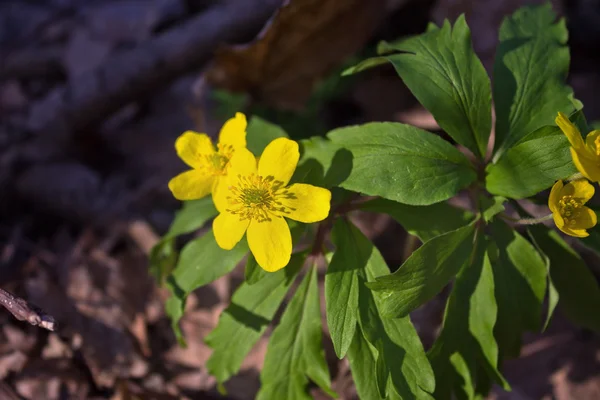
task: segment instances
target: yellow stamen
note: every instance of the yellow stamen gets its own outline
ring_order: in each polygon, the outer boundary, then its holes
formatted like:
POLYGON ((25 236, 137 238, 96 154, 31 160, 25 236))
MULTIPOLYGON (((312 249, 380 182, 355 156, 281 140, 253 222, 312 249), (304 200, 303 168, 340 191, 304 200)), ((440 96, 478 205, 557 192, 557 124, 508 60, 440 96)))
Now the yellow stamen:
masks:
POLYGON ((567 195, 569 196, 563 196, 559 201, 559 211, 564 220, 566 225, 575 225, 576 221, 579 216, 581 208, 585 202, 584 199, 567 195))
POLYGON ((230 196, 227 196, 227 200, 232 207, 226 210, 226 211, 239 216, 241 221, 247 219, 259 222, 271 221, 271 216, 275 214, 287 214, 296 209, 282 205, 281 199, 294 199, 297 197, 283 186, 283 182, 275 180, 273 176, 264 177, 254 174, 246 176, 238 175, 237 183, 229 186, 230 196))

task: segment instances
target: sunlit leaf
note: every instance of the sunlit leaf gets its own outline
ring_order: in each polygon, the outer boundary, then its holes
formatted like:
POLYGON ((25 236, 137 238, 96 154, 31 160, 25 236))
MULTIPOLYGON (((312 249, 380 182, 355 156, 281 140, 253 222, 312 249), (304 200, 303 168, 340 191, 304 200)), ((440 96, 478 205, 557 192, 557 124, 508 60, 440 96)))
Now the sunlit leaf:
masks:
POLYGON ((440 29, 432 25, 427 33, 379 46, 379 53, 402 52, 395 54, 391 54, 364 61, 353 69, 345 70, 346 75, 363 69, 381 64, 383 59, 387 59, 394 67, 406 85, 421 104, 430 111, 438 123, 454 140, 470 149, 474 154, 481 157, 485 156, 491 128, 491 92, 490 81, 482 64, 473 50, 470 31, 463 15, 456 20, 453 28, 447 20, 440 29))
POLYGON ((152 249, 149 257, 150 271, 157 281, 162 283, 166 277, 171 271, 176 261, 176 255, 174 245, 174 240, 177 236, 192 232, 202 227, 206 222, 218 213, 213 204, 212 199, 209 195, 208 197, 202 199, 183 202, 183 206, 175 215, 175 217, 168 231, 152 249))
MULTIPOLYGON (((429 393, 434 390, 435 384, 430 366, 427 360, 421 343, 409 318, 391 319, 382 317, 378 300, 365 284, 379 276, 388 274, 389 270, 380 253, 366 237, 355 227, 344 221, 338 221, 335 226, 337 236, 347 238, 343 246, 338 246, 335 253, 344 252, 344 259, 351 261, 346 265, 346 273, 354 275, 357 286, 359 312, 353 316, 355 323, 358 322, 358 328, 353 329, 348 352, 350 359, 363 358, 369 355, 364 351, 370 351, 375 360, 375 369, 368 374, 377 381, 375 388, 380 395, 388 393, 391 399, 396 391, 401 398, 432 399, 429 393), (362 343, 355 343, 363 337, 368 341, 366 349, 362 343), (350 356, 350 351, 359 351, 359 345, 361 354, 354 353, 350 356)), ((364 390, 372 391, 374 385, 370 384, 364 390)), ((355 376, 359 373, 354 371, 355 376)))
POLYGON ((305 259, 305 254, 295 254, 287 267, 283 269, 268 275, 252 286, 243 283, 234 294, 228 307, 221 315, 217 327, 205 338, 205 342, 214 350, 206 365, 209 372, 221 383, 226 381, 239 370, 243 361, 254 345, 261 337, 275 314, 305 259))
POLYGON ((424 242, 432 238, 467 225, 473 218, 473 214, 468 211, 460 209, 443 202, 438 203, 426 206, 412 206, 385 199, 378 198, 367 202, 360 206, 362 210, 388 214, 411 234, 416 236, 424 242))
POLYGON ((436 135, 408 125, 397 123, 370 123, 362 125, 341 128, 331 131, 328 135, 331 140, 349 150, 352 156, 350 176, 340 185, 347 189, 370 195, 375 195, 407 204, 416 205, 428 205, 445 200, 453 196, 476 179, 476 173, 467 158, 453 146, 436 135))
POLYGON ((322 346, 322 330, 316 267, 313 266, 303 280, 283 315, 280 323, 275 329, 270 339, 261 376, 262 386, 257 396, 257 400, 282 399, 305 399, 310 400, 311 396, 307 392, 307 386, 310 379, 331 396, 336 396, 331 387, 330 377, 322 346))
POLYGON ((209 283, 230 272, 244 256, 249 251, 244 239, 231 251, 224 250, 217 245, 213 233, 210 231, 201 237, 187 243, 184 247, 175 268, 167 280, 167 286, 171 292, 171 296, 167 301, 166 308, 167 314, 171 319, 172 327, 180 343, 184 344, 185 342, 178 324, 183 314, 187 295, 196 289, 209 283))
POLYGON ((430 240, 414 252, 398 270, 392 274, 378 277, 376 281, 368 283, 367 286, 381 295, 382 301, 382 311, 386 316, 395 317, 403 317, 439 293, 469 260, 473 249, 474 231, 474 224, 469 225, 436 237, 430 240))
POLYGON ((493 91, 496 114, 495 140, 496 160, 508 149, 526 135, 544 126, 553 124, 558 111, 569 113, 576 108, 570 98, 572 91, 565 83, 569 65, 569 50, 566 44, 568 35, 564 20, 556 21, 556 15, 552 10, 550 3, 544 5, 523 7, 503 21, 499 34, 500 41, 498 45, 494 68, 494 84, 493 91))

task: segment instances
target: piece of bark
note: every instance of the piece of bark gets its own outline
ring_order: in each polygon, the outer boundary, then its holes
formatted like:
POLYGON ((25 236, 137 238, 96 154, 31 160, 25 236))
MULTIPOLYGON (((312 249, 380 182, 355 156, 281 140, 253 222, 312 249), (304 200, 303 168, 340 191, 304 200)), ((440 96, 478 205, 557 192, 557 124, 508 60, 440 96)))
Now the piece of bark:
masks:
MULTIPOLYGON (((257 32, 280 4, 281 0, 239 0, 219 3, 191 20, 152 39, 131 50, 114 54, 100 67, 82 75, 65 86, 55 89, 44 99, 32 106, 29 118, 29 128, 34 131, 59 134, 64 134, 76 131, 80 132, 99 123, 128 103, 141 99, 160 88, 168 84, 178 77, 201 68, 211 57, 215 48, 223 42, 229 43, 247 39, 252 34, 257 32)), ((55 140, 57 135, 51 135, 55 140)))

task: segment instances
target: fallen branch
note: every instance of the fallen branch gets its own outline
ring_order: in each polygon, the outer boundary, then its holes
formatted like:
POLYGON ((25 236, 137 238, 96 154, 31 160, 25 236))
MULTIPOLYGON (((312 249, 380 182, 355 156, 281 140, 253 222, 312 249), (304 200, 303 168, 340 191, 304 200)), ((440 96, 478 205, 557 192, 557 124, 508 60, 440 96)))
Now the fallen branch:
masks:
POLYGON ((33 105, 30 114, 30 128, 37 132, 69 133, 83 131, 102 122, 109 116, 127 104, 143 98, 182 75, 198 70, 210 59, 219 44, 237 42, 248 39, 251 35, 257 33, 280 4, 282 0, 245 0, 220 2, 184 24, 144 43, 132 50, 115 54, 102 66, 75 79, 65 86, 52 91, 46 98, 33 105))
POLYGON ((0 304, 6 308, 17 320, 29 322, 32 325, 41 327, 48 330, 53 331, 57 328, 57 324, 52 316, 46 314, 43 310, 21 298, 17 297, 6 291, 0 288, 0 304))

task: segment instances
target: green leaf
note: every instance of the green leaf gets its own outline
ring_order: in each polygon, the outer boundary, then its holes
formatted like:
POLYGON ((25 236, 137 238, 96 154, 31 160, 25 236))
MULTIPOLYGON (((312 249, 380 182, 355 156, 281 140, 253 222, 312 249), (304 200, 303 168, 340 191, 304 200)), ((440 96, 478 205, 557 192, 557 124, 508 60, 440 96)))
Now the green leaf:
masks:
POLYGON ((207 362, 207 369, 221 384, 237 372, 246 356, 265 331, 284 298, 304 262, 306 254, 294 254, 287 267, 274 273, 270 273, 263 279, 251 286, 243 282, 233 295, 230 306, 221 314, 217 327, 205 338, 205 342, 214 350, 210 358, 207 362))
POLYGON ((496 220, 490 225, 492 238, 492 246, 497 249, 490 252, 494 275, 496 300, 498 304, 498 317, 495 332, 502 354, 508 357, 518 356, 521 343, 521 335, 525 330, 536 331, 540 329, 542 304, 546 289, 547 271, 543 258, 531 243, 513 229, 501 221, 496 220))
POLYGON ((474 218, 471 212, 454 207, 447 203, 443 202, 425 206, 414 206, 398 203, 390 200, 378 198, 365 203, 361 206, 361 210, 388 214, 401 225, 407 232, 418 237, 421 241, 426 242, 432 238, 467 225, 474 218))
POLYGON ((600 289, 596 279, 579 255, 563 240, 557 232, 540 226, 534 226, 530 228, 536 242, 550 259, 550 275, 560 298, 559 304, 566 316, 576 324, 600 332, 600 289))
POLYGON ((209 283, 230 272, 244 256, 249 251, 245 240, 242 240, 233 250, 223 250, 217 244, 213 234, 210 230, 205 235, 186 244, 182 251, 176 267, 167 280, 167 286, 171 292, 171 296, 167 301, 166 308, 167 314, 171 319, 172 327, 180 343, 184 345, 185 343, 181 332, 178 323, 183 314, 187 295, 196 289, 209 283))
POLYGON ((366 263, 365 259, 369 257, 369 248, 359 248, 361 243, 357 243, 356 232, 348 228, 348 222, 338 218, 332 230, 332 240, 335 245, 336 249, 330 262, 325 277, 325 294, 327 321, 335 352, 340 359, 344 357, 352 341, 357 322, 358 298, 358 278, 353 269, 362 267, 366 263))
MULTIPOLYGON (((338 221, 335 227, 336 235, 350 238, 337 247, 336 254, 342 251, 350 262, 346 267, 346 272, 355 276, 358 287, 358 315, 354 315, 354 320, 359 322, 359 328, 352 330, 351 344, 348 349, 350 358, 365 357, 364 353, 360 355, 350 353, 353 343, 364 335, 374 356, 376 367, 368 374, 379 383, 375 385, 377 392, 383 397, 387 391, 392 399, 396 391, 401 398, 431 399, 429 392, 434 391, 435 383, 433 373, 427 360, 420 340, 409 318, 395 319, 388 319, 381 316, 380 304, 375 296, 364 284, 380 276, 390 273, 380 253, 373 245, 357 228, 345 221, 338 221), (392 382, 394 389, 390 390, 388 382, 392 382)), ((355 377, 360 373, 354 370, 355 377)))
POLYGON ((331 388, 330 377, 322 346, 322 332, 317 273, 313 265, 303 280, 283 315, 280 323, 275 329, 270 339, 261 376, 261 388, 257 396, 257 400, 280 399, 305 399, 310 400, 311 396, 307 392, 309 378, 332 397, 338 397, 331 388))
POLYGON ((438 123, 454 140, 470 149, 475 154, 481 157, 485 156, 491 128, 491 92, 490 81, 484 68, 472 48, 471 35, 464 16, 460 16, 452 28, 447 20, 441 28, 434 27, 424 34, 408 38, 395 43, 380 45, 380 52, 398 51, 402 53, 367 60, 345 73, 352 73, 381 64, 383 58, 390 61, 403 81, 420 103, 431 112, 438 123))
POLYGON ((498 370, 498 346, 494 336, 494 327, 497 316, 497 306, 494 296, 494 277, 490 261, 485 252, 489 242, 485 238, 479 237, 473 257, 461 270, 458 275, 448 301, 441 333, 428 354, 436 375, 436 399, 451 399, 453 394, 458 398, 476 398, 476 395, 485 395, 490 386, 485 382, 491 377, 506 389, 510 388, 498 370), (478 370, 485 373, 485 379, 478 370))
POLYGON ((493 198, 483 197, 480 198, 481 206, 483 209, 483 218, 486 223, 490 222, 495 216, 505 210, 504 203, 506 202, 506 198, 499 196, 494 196, 493 198))
POLYGON ((361 329, 357 329, 355 333, 347 354, 357 392, 360 399, 381 399, 376 380, 376 362, 378 355, 377 350, 372 346, 368 342, 363 335, 361 329))
POLYGON ((258 282, 265 277, 270 274, 260 267, 257 262, 253 255, 250 253, 247 258, 245 269, 245 282, 249 285, 253 285, 258 282))
POLYGON ((543 324, 542 331, 546 331, 547 327, 548 327, 559 300, 559 294, 553 282, 550 272, 550 259, 537 242, 530 226, 527 230, 530 239, 535 247, 542 257, 546 266, 547 276, 548 299, 547 302, 547 311, 545 319, 543 324))
POLYGON ((273 140, 280 137, 288 137, 287 133, 282 128, 263 119, 257 116, 253 116, 249 122, 247 128, 247 148, 257 157, 261 155, 265 147, 273 140))
POLYGON ((397 123, 370 123, 362 125, 342 128, 331 131, 328 135, 331 140, 352 152, 352 168, 349 177, 340 185, 346 189, 379 196, 402 203, 414 205, 427 205, 443 201, 453 196, 476 179, 476 174, 467 158, 448 142, 433 134, 408 125, 397 123))
POLYGON ((431 239, 413 253, 396 272, 379 278, 375 281, 367 284, 369 288, 379 292, 383 300, 382 311, 385 316, 394 317, 403 317, 439 293, 457 273, 463 265, 469 261, 473 247, 474 223, 431 239))
POLYGON ((349 176, 352 166, 352 156, 350 152, 338 144, 321 137, 314 137, 300 141, 301 156, 296 170, 291 180, 291 183, 299 182, 306 183, 321 187, 330 188, 337 186, 349 176))
POLYGON ((550 187, 558 180, 566 178, 577 172, 571 157, 568 140, 557 126, 545 126, 528 135, 517 144, 510 148, 496 164, 489 164, 486 170, 486 188, 490 193, 516 199, 526 198, 550 187))
POLYGON ((150 253, 150 271, 157 281, 162 283, 167 275, 171 272, 176 260, 174 244, 174 238, 180 235, 190 233, 200 228, 209 220, 217 214, 217 212, 212 201, 212 197, 209 196, 202 199, 183 202, 182 208, 175 215, 175 217, 168 231, 152 249, 150 253))
POLYGON ((499 158, 504 152, 526 135, 546 125, 552 125, 559 111, 569 113, 575 108, 570 98, 572 91, 565 83, 569 65, 569 51, 566 45, 568 34, 563 18, 558 23, 549 3, 544 5, 523 7, 504 20, 499 33, 500 42, 498 46, 494 68, 494 85, 493 90, 496 113, 495 161, 499 158))

